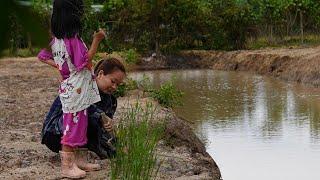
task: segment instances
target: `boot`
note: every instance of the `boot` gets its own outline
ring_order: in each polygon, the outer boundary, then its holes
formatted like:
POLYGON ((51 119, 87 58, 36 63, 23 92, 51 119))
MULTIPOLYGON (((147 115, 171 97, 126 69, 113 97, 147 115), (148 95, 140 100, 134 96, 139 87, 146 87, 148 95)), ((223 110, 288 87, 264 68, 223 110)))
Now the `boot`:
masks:
POLYGON ((76 179, 85 177, 86 176, 86 172, 78 168, 78 167, 75 162, 75 154, 74 152, 70 152, 60 151, 61 163, 61 176, 64 177, 72 179, 76 179))
POLYGON ((101 166, 98 164, 89 163, 87 159, 88 149, 86 148, 79 148, 75 150, 76 163, 79 168, 86 171, 96 171, 101 169, 101 166))

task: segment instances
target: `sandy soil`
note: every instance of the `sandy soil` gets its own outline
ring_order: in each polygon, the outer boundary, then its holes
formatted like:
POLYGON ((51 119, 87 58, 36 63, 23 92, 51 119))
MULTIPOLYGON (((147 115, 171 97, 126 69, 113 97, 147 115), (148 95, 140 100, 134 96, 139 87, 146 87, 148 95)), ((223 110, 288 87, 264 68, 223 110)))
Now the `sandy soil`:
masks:
MULTIPOLYGON (((0 179, 60 179, 60 164, 59 155, 52 152, 43 145, 40 144, 40 133, 45 115, 57 94, 58 80, 58 73, 53 69, 44 64, 37 62, 36 58, 8 58, 6 59, 0 59, 0 143, 0 179)), ((163 141, 160 141, 157 148, 157 153, 163 162, 160 167, 158 179, 220 179, 220 174, 219 169, 212 158, 207 154, 203 145, 188 126, 173 115, 171 120, 166 129, 166 138, 174 140, 178 144, 168 145, 163 141)), ((96 172, 89 173, 86 179, 108 179, 109 166, 108 165, 108 160, 99 160, 96 156, 92 155, 92 159, 103 166, 103 170, 96 172)), ((119 111, 117 116, 126 109, 125 104, 126 99, 119 99, 119 111)), ((164 113, 171 113, 167 109, 164 113)))

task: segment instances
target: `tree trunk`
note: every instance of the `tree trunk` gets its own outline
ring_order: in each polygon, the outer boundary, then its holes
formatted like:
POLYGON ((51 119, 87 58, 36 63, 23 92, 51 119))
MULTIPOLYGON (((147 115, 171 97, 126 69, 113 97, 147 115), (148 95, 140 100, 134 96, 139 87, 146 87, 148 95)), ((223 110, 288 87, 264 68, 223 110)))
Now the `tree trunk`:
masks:
POLYGON ((30 33, 27 33, 28 47, 29 50, 31 54, 35 54, 34 53, 32 45, 31 37, 30 33))
POLYGON ((274 40, 273 35, 273 25, 270 25, 269 28, 269 43, 273 43, 273 38, 274 40))
POLYGON ((290 13, 287 13, 286 16, 286 34, 287 38, 289 35, 290 24, 291 20, 290 22, 291 18, 291 17, 290 13))
POLYGON ((153 24, 152 22, 153 26, 153 32, 154 46, 156 54, 156 55, 158 58, 160 54, 160 50, 159 37, 160 39, 159 30, 159 13, 158 0, 153 0, 152 18, 153 24))
POLYGON ((301 40, 302 45, 304 42, 304 36, 303 21, 303 14, 301 10, 300 11, 300 26, 301 40))

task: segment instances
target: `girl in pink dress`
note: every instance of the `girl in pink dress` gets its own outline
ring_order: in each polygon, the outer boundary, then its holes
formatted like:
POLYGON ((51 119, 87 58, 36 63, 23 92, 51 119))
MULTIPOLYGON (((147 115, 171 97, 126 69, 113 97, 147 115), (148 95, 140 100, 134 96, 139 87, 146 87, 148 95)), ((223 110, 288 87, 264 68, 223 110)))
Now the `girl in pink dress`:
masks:
POLYGON ((86 162, 78 163, 77 158, 83 158, 77 156, 77 148, 86 145, 87 141, 87 128, 88 122, 87 109, 90 105, 100 101, 99 91, 91 67, 91 62, 97 50, 99 44, 105 37, 105 33, 102 29, 93 34, 93 40, 89 50, 80 37, 81 25, 81 17, 83 13, 83 4, 82 0, 54 0, 53 5, 53 11, 51 19, 51 31, 53 38, 50 44, 52 51, 44 49, 39 52, 38 57, 41 61, 57 68, 62 76, 62 80, 59 89, 59 94, 62 105, 63 115, 63 136, 61 140, 62 150, 60 153, 61 159, 61 171, 62 177, 75 178, 86 177, 86 172, 82 170, 88 171, 101 169, 98 164, 91 164, 86 162))

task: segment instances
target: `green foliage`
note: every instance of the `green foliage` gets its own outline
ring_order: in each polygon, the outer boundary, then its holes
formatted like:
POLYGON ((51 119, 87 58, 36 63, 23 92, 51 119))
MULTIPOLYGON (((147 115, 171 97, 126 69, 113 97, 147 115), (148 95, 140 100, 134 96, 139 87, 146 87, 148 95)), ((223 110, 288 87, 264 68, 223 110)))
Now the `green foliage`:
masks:
POLYGON ((124 84, 120 84, 122 85, 119 85, 117 89, 114 93, 114 96, 117 97, 123 97, 125 95, 126 91, 126 85, 124 84))
MULTIPOLYGON (((320 19, 320 1, 316 0, 197 0, 190 1, 182 0, 171 1, 167 0, 154 0, 150 1, 134 0, 84 0, 85 6, 85 11, 83 19, 83 29, 81 36, 87 44, 91 42, 93 32, 104 27, 107 31, 107 39, 102 42, 99 50, 108 52, 128 49, 126 56, 129 63, 134 63, 136 58, 136 52, 143 53, 157 52, 170 53, 186 49, 217 49, 230 50, 248 48, 248 40, 252 41, 261 38, 266 38, 268 44, 272 45, 283 41, 287 36, 299 36, 303 41, 305 34, 319 35, 320 19), (95 12, 90 6, 95 3, 103 3, 103 11, 95 12)), ((39 43, 38 39, 47 39, 48 21, 50 17, 50 0, 32 0, 38 19, 30 11, 16 5, 15 0, 8 1, 0 1, 1 13, 0 19, 2 24, 10 24, 11 29, 16 26, 13 31, 8 28, 0 28, 0 34, 6 34, 2 38, 0 45, 5 46, 4 42, 11 42, 6 44, 6 48, 11 47, 12 51, 16 51, 15 48, 30 46, 31 40, 39 43), (39 34, 39 24, 45 29, 39 34), (29 32, 31 39, 27 36, 29 32), (28 16, 33 18, 23 18, 28 16), (9 16, 15 20, 10 20, 9 16)))
POLYGON ((33 0, 32 3, 32 8, 39 16, 41 25, 48 29, 49 32, 50 27, 51 11, 50 4, 51 6, 51 1, 49 0, 33 0))
MULTIPOLYGON (((248 42, 247 48, 251 50, 261 49, 266 47, 281 48, 288 47, 293 48, 291 47, 296 47, 300 44, 301 40, 299 36, 290 36, 282 38, 282 41, 272 43, 267 40, 269 39, 263 37, 259 38, 254 41, 250 42, 248 42)), ((309 45, 310 46, 314 46, 319 45, 320 39, 320 37, 319 36, 311 35, 306 35, 305 38, 305 43, 309 45)))
POLYGON ((11 14, 10 17, 11 24, 10 25, 10 41, 9 39, 10 46, 9 50, 10 54, 15 55, 17 54, 18 49, 23 42, 24 34, 22 28, 22 26, 18 23, 18 19, 16 14, 11 14))
POLYGON ((156 117, 154 113, 156 109, 151 103, 147 103, 146 107, 142 107, 139 103, 134 104, 136 105, 131 106, 125 114, 121 117, 120 122, 117 133, 117 144, 116 146, 118 150, 115 158, 111 160, 111 179, 121 179, 140 180, 144 180, 155 179, 158 171, 156 167, 156 162, 157 158, 155 153, 155 149, 158 142, 163 135, 163 125, 155 125, 151 123, 155 121, 156 117))
POLYGON ((304 21, 304 27, 315 31, 320 22, 319 13, 316 9, 319 8, 319 2, 314 0, 241 0, 218 0, 214 1, 204 0, 187 1, 183 0, 171 1, 143 1, 135 0, 131 1, 119 0, 111 0, 104 3, 104 18, 107 19, 111 27, 111 39, 116 49, 124 49, 137 48, 138 51, 159 50, 166 53, 173 53, 182 49, 224 49, 229 50, 245 48, 249 36, 268 35, 271 41, 278 36, 282 38, 292 32, 297 32, 301 30, 298 18, 294 18, 297 12, 303 11, 304 21))
POLYGON ((133 90, 138 88, 138 84, 137 81, 136 81, 131 78, 127 78, 124 83, 120 84, 117 89, 115 93, 113 94, 117 97, 121 97, 125 96, 128 91, 133 90))
POLYGON ((145 92, 152 92, 153 89, 151 81, 149 77, 150 76, 148 76, 145 74, 144 73, 142 79, 138 81, 138 88, 144 91, 145 92))
POLYGON ((178 91, 174 85, 173 80, 170 80, 161 85, 159 89, 153 89, 151 92, 151 96, 156 99, 159 103, 165 107, 173 107, 177 105, 181 105, 181 98, 183 95, 183 94, 179 89, 178 91))
POLYGON ((86 42, 88 46, 91 44, 92 40, 92 35, 101 28, 106 30, 106 35, 107 35, 106 39, 101 42, 99 46, 99 51, 102 51, 110 53, 113 51, 113 46, 111 41, 110 40, 109 32, 109 28, 107 24, 108 19, 105 19, 103 12, 95 12, 91 7, 94 3, 96 1, 92 0, 83 0, 85 6, 84 10, 84 14, 82 18, 82 23, 83 29, 81 33, 81 36, 85 43, 86 42))
POLYGON ((81 22, 82 20, 82 29, 83 27, 81 34, 82 39, 87 43, 91 43, 93 33, 99 29, 100 28, 100 24, 99 19, 97 16, 97 13, 92 13, 93 9, 92 11, 91 5, 93 4, 93 0, 83 0, 84 4, 84 12, 81 22))
POLYGON ((216 46, 220 49, 225 49, 229 50, 237 49, 241 49, 245 48, 247 36, 248 27, 254 24, 255 17, 251 14, 251 8, 247 2, 240 3, 236 1, 232 0, 218 0, 211 3, 212 9, 212 15, 219 17, 217 22, 217 26, 223 30, 223 33, 218 34, 223 38, 219 40, 220 42, 220 46, 216 46))
POLYGON ((181 102, 181 97, 183 96, 183 92, 177 89, 174 85, 175 78, 173 77, 168 81, 162 84, 158 89, 154 88, 150 79, 147 75, 143 74, 143 75, 142 79, 138 81, 130 80, 132 85, 128 87, 132 87, 133 88, 128 88, 127 89, 128 85, 123 86, 120 91, 123 92, 123 96, 127 90, 128 89, 137 89, 137 88, 147 93, 152 97, 158 101, 159 103, 165 107, 172 107, 183 104, 181 102))
POLYGON ((6 0, 4 1, 0 1, 0 23, 4 26, 0 26, 0 35, 1 33, 0 42, 0 52, 4 49, 9 48, 13 49, 20 45, 20 37, 24 35, 29 35, 29 41, 37 45, 41 45, 43 46, 48 43, 48 33, 45 29, 41 24, 39 15, 30 8, 24 7, 20 5, 14 0, 6 0), (11 29, 16 27, 19 29, 11 29), (8 28, 8 23, 11 28, 8 28), (13 36, 19 37, 17 38, 13 36))
POLYGON ((138 54, 135 49, 130 49, 122 52, 122 56, 123 56, 126 63, 130 65, 132 64, 136 64, 138 61, 138 54))
POLYGON ((92 59, 92 62, 94 66, 95 67, 98 62, 101 61, 102 58, 98 55, 100 54, 95 54, 92 59))
POLYGON ((33 48, 31 52, 30 49, 24 48, 18 48, 20 49, 15 49, 17 50, 13 53, 11 49, 7 49, 2 51, 1 54, 2 56, 7 57, 13 57, 11 56, 18 57, 27 57, 36 56, 37 54, 40 50, 39 48, 33 48))
POLYGON ((139 89, 147 93, 156 100, 163 106, 166 107, 170 107, 170 108, 178 105, 182 105, 181 100, 183 93, 174 86, 174 78, 164 83, 157 89, 158 88, 153 88, 150 78, 144 74, 142 79, 138 81, 136 81, 130 78, 127 78, 124 83, 119 86, 117 90, 114 94, 117 97, 121 97, 125 96, 128 91, 136 89, 139 89))

